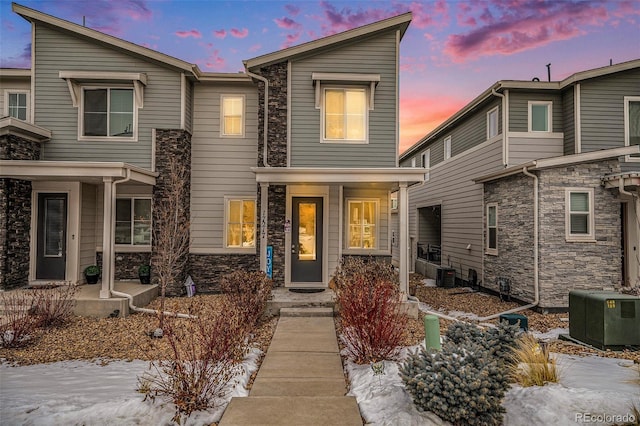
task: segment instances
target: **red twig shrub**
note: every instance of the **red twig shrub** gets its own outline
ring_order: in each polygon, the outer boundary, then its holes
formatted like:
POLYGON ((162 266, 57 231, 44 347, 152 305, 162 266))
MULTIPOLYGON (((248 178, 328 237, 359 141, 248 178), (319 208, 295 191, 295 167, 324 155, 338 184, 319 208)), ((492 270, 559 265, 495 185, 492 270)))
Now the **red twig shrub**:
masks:
POLYGON ((36 330, 38 321, 37 316, 33 315, 34 309, 34 300, 27 291, 9 291, 0 293, 0 307, 3 311, 0 321, 0 346, 5 347, 18 347, 26 345, 36 330))
POLYGON ((77 286, 73 285, 64 285, 49 289, 30 290, 34 301, 33 311, 37 317, 37 325, 44 328, 61 326, 67 322, 73 313, 73 309, 76 302, 74 298, 77 291, 77 286))
POLYGON ((397 358, 407 320, 406 316, 401 311, 400 291, 395 281, 389 276, 394 274, 390 265, 377 262, 368 262, 358 259, 352 259, 343 263, 336 275, 336 296, 340 309, 340 323, 342 330, 341 338, 345 345, 347 356, 357 363, 364 364, 397 358))
POLYGON ((263 272, 255 272, 235 271, 222 277, 220 285, 222 292, 228 296, 229 300, 242 316, 244 321, 251 327, 255 326, 264 312, 266 307, 267 301, 271 298, 272 282, 263 272))

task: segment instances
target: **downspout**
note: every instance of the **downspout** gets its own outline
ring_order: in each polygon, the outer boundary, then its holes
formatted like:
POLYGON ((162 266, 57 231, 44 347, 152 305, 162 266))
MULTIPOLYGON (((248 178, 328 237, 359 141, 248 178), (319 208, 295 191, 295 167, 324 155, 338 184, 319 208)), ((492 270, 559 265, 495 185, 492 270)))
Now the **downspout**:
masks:
POLYGON ((265 86, 264 103, 264 111, 263 134, 263 160, 262 158, 263 167, 270 167, 267 160, 267 156, 268 126, 268 110, 269 88, 269 84, 268 80, 264 77, 250 72, 246 69, 246 74, 251 77, 263 82, 265 86))
POLYGON ((529 172, 526 166, 522 169, 523 174, 532 178, 534 183, 534 300, 532 303, 509 310, 481 318, 476 319, 481 322, 498 318, 500 315, 513 313, 528 309, 535 307, 539 304, 539 246, 538 242, 539 238, 539 213, 538 190, 538 178, 536 175, 529 172))
MULTIPOLYGON (((133 311, 154 314, 159 314, 160 311, 151 309, 136 307, 133 302, 133 298, 130 294, 119 292, 114 289, 115 273, 115 244, 112 238, 110 250, 112 254, 111 259, 111 268, 109 280, 109 288, 111 295, 129 299, 128 300, 129 309, 133 311)), ((115 206, 116 200, 116 185, 118 184, 125 183, 131 180, 131 171, 128 167, 126 170, 126 178, 112 182, 112 205, 115 206)), ((193 316, 185 314, 168 312, 162 312, 168 316, 174 316, 182 318, 194 318, 193 316)), ((112 215, 111 219, 112 223, 112 229, 115 229, 113 223, 115 220, 115 210, 112 208, 112 215)))
POLYGON ((503 161, 503 166, 507 167, 508 163, 507 152, 506 128, 507 124, 506 113, 506 98, 504 94, 499 93, 492 87, 492 94, 497 97, 501 98, 502 114, 502 137, 503 155, 502 153, 503 161))

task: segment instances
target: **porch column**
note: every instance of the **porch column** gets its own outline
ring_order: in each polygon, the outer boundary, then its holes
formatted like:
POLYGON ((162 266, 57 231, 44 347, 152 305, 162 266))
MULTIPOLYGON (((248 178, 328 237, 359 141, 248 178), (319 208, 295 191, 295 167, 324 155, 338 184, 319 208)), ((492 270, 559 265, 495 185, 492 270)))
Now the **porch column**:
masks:
POLYGON ((400 290, 403 294, 403 298, 406 302, 408 293, 409 273, 409 236, 408 225, 409 221, 408 208, 408 199, 407 182, 399 182, 398 203, 399 225, 399 278, 400 290))
POLYGON ((100 292, 100 298, 110 298, 110 294, 112 271, 112 259, 113 255, 112 251, 113 229, 113 177, 103 177, 104 184, 103 209, 103 239, 102 262, 102 286, 100 292))
POLYGON ((266 273, 267 269, 267 248, 268 240, 267 235, 268 213, 268 193, 269 183, 260 183, 260 192, 261 196, 260 201, 261 210, 260 215, 260 270, 266 273))

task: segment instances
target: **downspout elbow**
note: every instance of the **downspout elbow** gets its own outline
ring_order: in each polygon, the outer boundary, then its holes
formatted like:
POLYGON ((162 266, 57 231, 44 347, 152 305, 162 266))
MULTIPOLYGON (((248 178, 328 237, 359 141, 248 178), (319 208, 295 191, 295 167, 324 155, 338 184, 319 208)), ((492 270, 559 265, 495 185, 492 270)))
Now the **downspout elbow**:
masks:
POLYGON ((267 143, 268 139, 268 116, 269 94, 269 81, 264 77, 260 75, 250 72, 247 68, 245 71, 247 75, 260 81, 264 83, 265 87, 264 102, 264 108, 263 139, 263 156, 262 161, 263 167, 270 167, 268 163, 267 154, 268 156, 268 147, 267 143))

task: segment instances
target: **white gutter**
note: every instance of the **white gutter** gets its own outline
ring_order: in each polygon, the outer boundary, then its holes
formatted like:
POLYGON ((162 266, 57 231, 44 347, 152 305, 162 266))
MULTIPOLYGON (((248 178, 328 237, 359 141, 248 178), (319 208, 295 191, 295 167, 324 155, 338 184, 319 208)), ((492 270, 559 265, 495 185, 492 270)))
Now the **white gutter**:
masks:
POLYGON ((532 178, 534 182, 534 300, 532 303, 485 317, 476 319, 479 322, 495 319, 504 314, 509 314, 532 308, 539 304, 539 246, 538 242, 539 238, 539 214, 538 191, 538 179, 537 175, 530 173, 525 165, 522 169, 522 173, 532 178))
POLYGON ((501 98, 502 114, 502 141, 503 151, 502 155, 503 161, 503 166, 507 167, 508 163, 508 153, 507 140, 506 136, 507 134, 505 126, 508 126, 506 115, 506 108, 507 110, 506 102, 506 98, 504 94, 499 93, 492 87, 491 92, 493 95, 501 98))
POLYGON ((263 141, 263 158, 262 162, 264 167, 270 167, 268 163, 267 159, 268 123, 268 114, 269 92, 269 82, 265 77, 249 72, 247 68, 246 73, 247 75, 263 82, 265 86, 264 103, 263 141))

